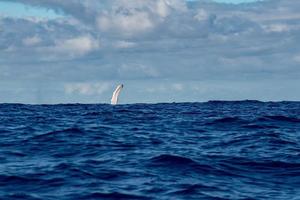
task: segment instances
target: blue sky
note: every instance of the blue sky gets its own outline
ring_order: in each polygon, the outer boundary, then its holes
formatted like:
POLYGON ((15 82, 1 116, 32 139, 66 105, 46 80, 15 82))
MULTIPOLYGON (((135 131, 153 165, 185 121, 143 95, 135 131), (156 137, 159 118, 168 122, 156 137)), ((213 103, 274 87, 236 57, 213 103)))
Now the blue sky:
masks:
POLYGON ((269 0, 244 4, 239 1, 224 1, 217 3, 206 0, 188 2, 183 0, 84 0, 80 1, 74 0, 65 1, 55 0, 0 0, 0 102, 39 103, 66 103, 70 102, 89 103, 108 103, 115 86, 120 83, 126 84, 121 99, 121 103, 228 100, 254 99, 267 101, 290 100, 300 100, 298 89, 300 72, 300 54, 299 39, 300 31, 299 16, 300 2, 292 0, 269 0))
POLYGON ((250 3, 255 2, 260 0, 215 0, 216 2, 225 3, 239 4, 244 3, 250 3))
POLYGON ((26 5, 21 3, 7 2, 0 2, 0 11, 1 15, 17 17, 35 16, 49 18, 51 19, 56 18, 60 15, 57 14, 52 10, 47 9, 43 8, 39 8, 30 6, 26 6, 26 5))
MULTIPOLYGON (((226 3, 239 4, 244 3, 250 3, 255 2, 260 0, 214 0, 215 2, 224 3, 226 3)), ((192 1, 198 1, 196 0, 189 0, 192 1)))
MULTIPOLYGON (((42 7, 33 7, 22 3, 12 2, 7 1, 5 2, 0 2, 0 12, 2 15, 18 17, 35 16, 50 18, 55 18, 60 17, 60 14, 55 13, 54 11, 50 9, 46 9, 42 7)), ((250 3, 255 2, 260 0, 214 0, 215 2, 224 3, 240 4, 243 3, 250 3)), ((189 0, 192 1, 198 1, 196 0, 189 0)))

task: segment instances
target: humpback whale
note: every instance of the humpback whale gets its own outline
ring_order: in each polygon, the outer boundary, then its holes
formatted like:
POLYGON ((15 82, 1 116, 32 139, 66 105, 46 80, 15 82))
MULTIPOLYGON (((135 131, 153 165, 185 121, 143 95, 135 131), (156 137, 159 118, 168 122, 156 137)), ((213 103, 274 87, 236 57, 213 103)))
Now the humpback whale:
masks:
POLYGON ((113 93, 111 100, 111 105, 117 105, 118 101, 118 98, 120 93, 123 88, 123 84, 120 84, 120 86, 119 84, 113 93))

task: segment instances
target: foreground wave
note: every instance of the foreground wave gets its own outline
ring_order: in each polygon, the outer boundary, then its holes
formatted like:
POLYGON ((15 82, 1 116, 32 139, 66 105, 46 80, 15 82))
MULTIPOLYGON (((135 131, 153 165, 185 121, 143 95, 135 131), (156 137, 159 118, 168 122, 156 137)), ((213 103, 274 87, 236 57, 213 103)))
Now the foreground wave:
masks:
POLYGON ((0 104, 0 189, 0 199, 298 199, 300 194, 300 102, 272 102, 246 101, 234 102, 212 101, 205 103, 140 104, 114 106, 106 105, 85 105, 79 104, 57 105, 40 105, 0 104))

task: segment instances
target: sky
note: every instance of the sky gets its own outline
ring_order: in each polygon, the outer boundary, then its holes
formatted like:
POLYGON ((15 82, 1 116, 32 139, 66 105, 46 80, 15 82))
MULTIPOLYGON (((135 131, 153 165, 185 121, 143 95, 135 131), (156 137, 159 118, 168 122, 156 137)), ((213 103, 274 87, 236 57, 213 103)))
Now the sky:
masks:
POLYGON ((298 88, 300 84, 300 22, 300 1, 288 0, 243 1, 239 0, 142 0, 70 0, 66 1, 56 0, 0 0, 0 102, 5 103, 53 104, 60 103, 109 103, 113 91, 117 84, 124 83, 124 89, 120 98, 121 103, 193 102, 201 102, 211 100, 240 100, 249 99, 267 101, 300 100, 300 93, 298 88))

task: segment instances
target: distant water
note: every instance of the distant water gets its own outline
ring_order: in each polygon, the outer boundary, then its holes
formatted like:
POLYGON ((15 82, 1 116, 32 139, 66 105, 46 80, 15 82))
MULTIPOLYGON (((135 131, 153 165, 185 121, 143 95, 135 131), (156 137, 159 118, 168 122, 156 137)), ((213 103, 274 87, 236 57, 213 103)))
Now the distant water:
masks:
POLYGON ((0 199, 52 199, 56 200, 73 199, 155 199, 159 200, 168 199, 273 199, 295 200, 300 199, 300 102, 263 103, 255 101, 227 102, 214 101, 205 103, 141 104, 113 106, 107 105, 84 105, 80 104, 68 105, 34 105, 4 104, 0 105, 0 199))

